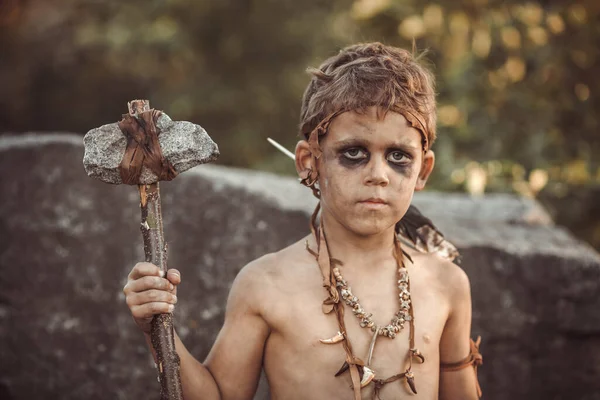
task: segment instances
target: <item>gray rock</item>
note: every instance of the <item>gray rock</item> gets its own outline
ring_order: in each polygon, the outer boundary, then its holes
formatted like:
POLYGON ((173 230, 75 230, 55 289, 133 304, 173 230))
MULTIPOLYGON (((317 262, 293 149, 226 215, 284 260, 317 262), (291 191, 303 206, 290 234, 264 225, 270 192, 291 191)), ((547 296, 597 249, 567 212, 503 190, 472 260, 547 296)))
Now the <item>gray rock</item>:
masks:
MULTIPOLYGON (((217 146, 202 127, 186 121, 172 121, 168 115, 163 112, 157 121, 157 127, 161 130, 158 139, 164 156, 173 166, 179 174, 195 166, 215 160, 219 154, 217 146)), ((88 176, 97 178, 107 183, 122 184, 119 168, 127 144, 127 140, 119 128, 117 123, 112 123, 90 130, 83 138, 85 148, 83 163, 88 176)), ((140 176, 140 184, 149 184, 157 181, 157 176, 144 166, 140 176)))
MULTIPOLYGON (((138 193, 134 188, 111 186, 87 177, 80 163, 83 152, 80 136, 64 135, 0 136, 0 189, 3 194, 0 220, 0 398, 13 400, 46 399, 125 399, 156 398, 159 388, 149 353, 125 306, 122 291, 128 271, 143 255, 139 223, 138 193)), ((413 202, 462 250, 462 266, 470 277, 473 296, 473 335, 483 335, 484 364, 479 373, 485 399, 553 399, 584 400, 600 399, 600 312, 600 255, 559 227, 552 226, 537 203, 507 195, 490 195, 475 199, 459 194, 417 193, 413 202)), ((161 183, 166 238, 169 243, 169 265, 181 269, 186 283, 179 290, 180 301, 175 314, 177 331, 192 353, 203 361, 223 321, 225 300, 232 280, 242 266, 265 253, 276 251, 308 233, 308 217, 316 203, 309 191, 292 178, 209 165, 190 169, 172 182, 161 183)), ((255 399, 268 399, 267 386, 262 384, 255 399)))

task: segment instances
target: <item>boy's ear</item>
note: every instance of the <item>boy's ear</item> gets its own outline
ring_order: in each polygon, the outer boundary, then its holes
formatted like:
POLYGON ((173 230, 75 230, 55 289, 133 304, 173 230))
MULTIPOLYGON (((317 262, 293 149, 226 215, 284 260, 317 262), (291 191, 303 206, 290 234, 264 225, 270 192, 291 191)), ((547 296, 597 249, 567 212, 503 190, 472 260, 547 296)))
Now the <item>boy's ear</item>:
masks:
POLYGON ((295 164, 297 172, 302 179, 306 179, 311 171, 316 169, 315 165, 313 165, 313 159, 308 142, 306 140, 302 140, 297 143, 295 150, 295 164))
POLYGON ((435 163, 435 155, 432 150, 428 150, 424 155, 422 164, 416 184, 415 191, 419 191, 424 189, 426 182, 432 171, 435 163))

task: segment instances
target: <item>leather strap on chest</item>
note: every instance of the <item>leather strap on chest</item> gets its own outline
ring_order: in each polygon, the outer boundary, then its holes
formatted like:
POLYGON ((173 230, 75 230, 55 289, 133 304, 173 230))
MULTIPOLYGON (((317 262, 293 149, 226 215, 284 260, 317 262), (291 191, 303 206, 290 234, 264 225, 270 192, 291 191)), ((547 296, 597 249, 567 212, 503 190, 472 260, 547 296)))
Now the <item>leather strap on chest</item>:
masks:
MULTIPOLYGON (((351 342, 346 332, 344 317, 344 308, 340 300, 331 266, 331 260, 323 226, 321 221, 318 232, 316 232, 318 241, 318 251, 317 260, 323 276, 323 285, 327 290, 329 296, 323 303, 323 311, 327 313, 334 311, 338 323, 339 331, 345 335, 345 339, 342 344, 346 354, 346 362, 349 366, 350 373, 355 400, 361 400, 361 380, 357 365, 365 365, 362 361, 354 356, 351 342)), ((317 215, 313 215, 313 221, 316 216, 317 215)), ((318 212, 318 208, 314 211, 318 212)))

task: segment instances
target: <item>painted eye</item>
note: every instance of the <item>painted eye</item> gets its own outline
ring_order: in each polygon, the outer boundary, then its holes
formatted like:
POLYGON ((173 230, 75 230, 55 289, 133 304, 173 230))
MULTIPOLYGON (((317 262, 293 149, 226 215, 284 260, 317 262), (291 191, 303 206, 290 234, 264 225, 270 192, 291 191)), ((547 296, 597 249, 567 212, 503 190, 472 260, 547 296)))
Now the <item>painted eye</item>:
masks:
POLYGON ((399 164, 408 162, 410 159, 403 152, 397 151, 393 151, 388 154, 387 159, 390 162, 399 164))
POLYGON ((344 151, 343 156, 351 160, 359 160, 367 158, 367 154, 362 150, 358 148, 354 148, 344 151))

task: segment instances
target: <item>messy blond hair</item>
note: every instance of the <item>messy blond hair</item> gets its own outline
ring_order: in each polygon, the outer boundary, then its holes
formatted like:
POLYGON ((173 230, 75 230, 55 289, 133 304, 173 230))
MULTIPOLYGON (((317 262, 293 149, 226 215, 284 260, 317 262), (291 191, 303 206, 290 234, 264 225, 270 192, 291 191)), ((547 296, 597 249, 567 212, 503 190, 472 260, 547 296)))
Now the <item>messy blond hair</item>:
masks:
POLYGON ((418 120, 421 127, 411 124, 421 131, 424 136, 424 146, 429 147, 436 138, 436 127, 435 80, 433 74, 419 62, 419 58, 409 51, 375 42, 350 46, 343 49, 336 55, 326 60, 318 69, 311 68, 307 71, 313 75, 303 97, 300 120, 300 134, 308 139, 311 132, 327 117, 341 110, 349 111, 353 110, 360 111, 375 105, 384 113, 390 110, 400 112, 408 119, 411 113, 418 120))

